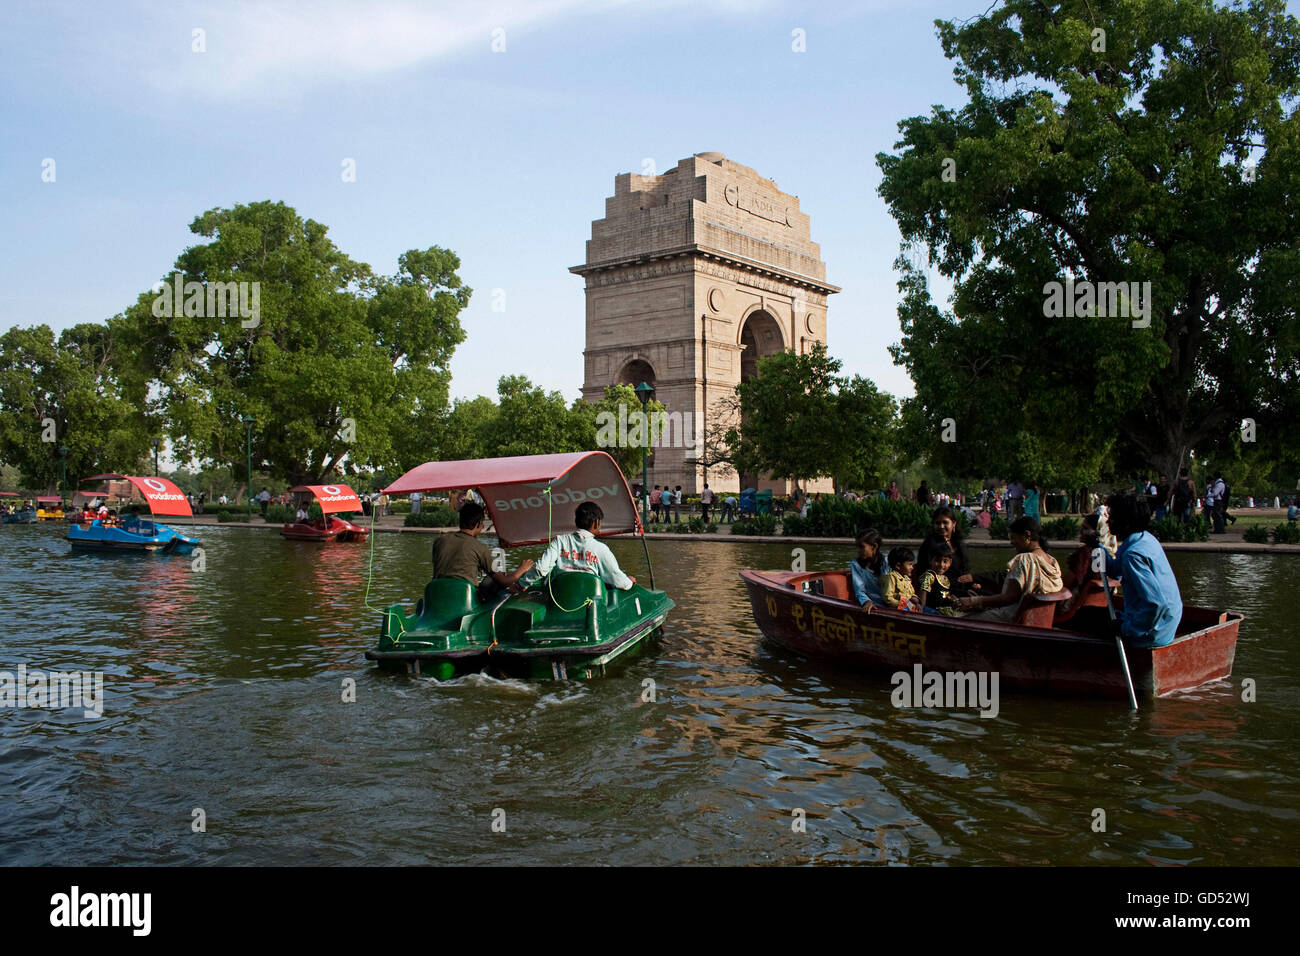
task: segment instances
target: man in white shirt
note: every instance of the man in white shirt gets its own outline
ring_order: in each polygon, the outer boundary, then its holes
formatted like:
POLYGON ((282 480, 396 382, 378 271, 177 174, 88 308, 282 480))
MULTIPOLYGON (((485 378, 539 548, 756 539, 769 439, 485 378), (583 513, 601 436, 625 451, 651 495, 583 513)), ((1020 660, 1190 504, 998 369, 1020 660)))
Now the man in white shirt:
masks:
POLYGON ((706 482, 700 495, 702 517, 706 525, 709 521, 710 515, 710 511, 716 499, 716 495, 706 482))
POLYGON ((554 569, 583 571, 598 575, 607 585, 623 590, 629 590, 636 580, 623 573, 608 546, 594 537, 599 533, 603 510, 593 502, 582 502, 575 511, 576 532, 557 536, 529 570, 518 579, 518 585, 523 589, 543 578, 554 569))

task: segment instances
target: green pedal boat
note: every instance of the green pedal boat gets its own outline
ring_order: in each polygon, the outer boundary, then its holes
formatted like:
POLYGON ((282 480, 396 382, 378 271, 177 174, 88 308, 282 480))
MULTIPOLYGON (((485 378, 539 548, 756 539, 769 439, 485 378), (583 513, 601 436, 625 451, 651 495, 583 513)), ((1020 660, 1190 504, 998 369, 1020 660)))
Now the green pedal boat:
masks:
MULTIPOLYGON (((662 591, 639 584, 621 591, 586 571, 556 569, 520 594, 507 594, 489 603, 480 602, 474 584, 458 578, 430 579, 412 614, 393 604, 383 615, 378 646, 365 655, 382 666, 443 679, 482 670, 531 679, 574 679, 603 674, 608 664, 638 648, 658 630, 675 603, 662 591)), ((628 485, 616 463, 604 451, 450 462, 434 462, 416 467, 383 491, 391 495, 476 488, 504 549, 548 542, 555 536, 574 532, 574 506, 595 500, 604 512, 599 538, 632 533, 644 535, 628 485)))

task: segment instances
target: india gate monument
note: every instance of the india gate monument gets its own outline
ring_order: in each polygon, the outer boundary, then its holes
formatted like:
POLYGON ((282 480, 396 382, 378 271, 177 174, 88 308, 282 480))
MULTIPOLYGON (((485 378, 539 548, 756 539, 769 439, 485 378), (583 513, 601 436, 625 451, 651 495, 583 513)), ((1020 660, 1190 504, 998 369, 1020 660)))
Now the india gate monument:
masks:
MULTIPOLYGON (((758 358, 789 349, 802 353, 827 340, 827 300, 839 288, 826 282, 819 246, 810 239, 810 217, 799 210, 799 198, 779 191, 775 183, 718 152, 705 152, 683 160, 662 175, 617 174, 613 197, 606 199, 605 218, 594 221, 584 263, 569 270, 586 279, 586 338, 583 397, 598 402, 608 385, 648 383, 674 423, 681 413, 686 442, 672 430, 655 450, 648 484, 680 484, 687 493, 698 493, 706 479, 716 492, 736 491, 743 487, 771 488, 780 496, 792 490, 791 483, 714 467, 707 477, 695 458, 713 422, 708 415, 716 400, 732 395, 735 385, 754 375, 758 358)), ((810 490, 831 490, 829 479, 808 484, 810 490)))

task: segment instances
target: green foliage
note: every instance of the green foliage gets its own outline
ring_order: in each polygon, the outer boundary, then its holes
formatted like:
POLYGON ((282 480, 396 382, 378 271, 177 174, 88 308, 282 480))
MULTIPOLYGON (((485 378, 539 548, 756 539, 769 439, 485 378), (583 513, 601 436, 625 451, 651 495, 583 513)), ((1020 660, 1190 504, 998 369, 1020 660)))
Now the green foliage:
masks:
POLYGON ((221 523, 248 523, 251 517, 246 513, 242 512, 231 512, 227 510, 222 510, 217 513, 217 520, 221 523))
POLYGON ((292 523, 296 521, 296 517, 297 509, 293 507, 277 505, 272 504, 268 506, 265 515, 265 521, 269 524, 277 524, 292 523))
POLYGON ((114 363, 122 359, 123 347, 120 338, 101 325, 79 324, 56 335, 46 324, 30 328, 11 328, 0 337, 0 459, 21 470, 23 486, 41 490, 58 486, 62 472, 59 447, 67 448, 66 468, 68 487, 75 488, 81 478, 109 470, 141 475, 150 450, 151 425, 141 406, 133 403, 117 381, 114 363))
POLYGON ((1196 514, 1189 523, 1185 524, 1177 516, 1167 516, 1159 521, 1152 521, 1148 529, 1152 535, 1162 542, 1201 542, 1209 540, 1210 526, 1209 518, 1202 514, 1196 514))
POLYGON ((1187 451, 1228 456, 1243 418, 1258 424, 1256 476, 1296 447, 1300 405, 1300 318, 1293 293, 1300 278, 1296 104, 1300 89, 1300 25, 1280 0, 1251 0, 1233 6, 1176 0, 1098 6, 1085 0, 1008 0, 967 21, 939 23, 940 38, 967 105, 903 119, 897 155, 880 154, 881 191, 911 253, 899 258, 902 341, 891 351, 916 384, 916 397, 903 405, 904 434, 912 447, 955 476, 1014 475, 1074 487, 1135 461, 1173 476, 1187 451), (1133 316, 1048 317, 1046 282, 1151 282, 1149 327, 1133 328, 1133 316), (934 306, 924 280, 927 262, 955 284, 951 313, 934 306), (956 423, 955 441, 942 441, 945 418, 956 423), (1092 30, 1101 26, 1107 46, 1098 50, 1092 30))
POLYGON ((994 540, 1009 540, 1009 523, 1005 517, 998 516, 992 518, 988 529, 989 537, 994 540))
POLYGON ((690 533, 697 534, 705 533, 706 525, 702 517, 692 517, 686 524, 690 533))
POLYGON ((749 517, 736 520, 731 527, 731 533, 735 535, 776 535, 778 528, 778 520, 775 516, 768 514, 749 517))
POLYGON ((1263 525, 1250 525, 1245 530, 1243 534, 1243 540, 1248 543, 1258 543, 1265 544, 1269 543, 1269 529, 1263 525))
POLYGON ((833 495, 814 501, 809 505, 807 519, 799 519, 796 515, 786 519, 784 526, 787 534, 817 537, 854 537, 861 531, 873 528, 887 538, 921 538, 931 530, 933 509, 914 501, 899 500, 893 501, 872 496, 854 502, 833 495))
POLYGON ((725 438, 734 467, 741 472, 766 471, 775 476, 795 479, 834 475, 854 485, 878 484, 892 463, 895 404, 891 396, 878 391, 873 383, 859 376, 848 378, 837 375, 842 363, 829 357, 820 342, 802 356, 790 350, 758 359, 758 374, 735 388, 740 403, 739 422, 728 430, 725 438))
POLYGON ((422 507, 420 514, 408 514, 403 522, 403 527, 459 527, 459 517, 458 513, 447 507, 436 506, 429 508, 422 507))
POLYGON ((642 418, 642 406, 634 387, 629 384, 606 387, 604 396, 599 402, 590 403, 580 399, 573 404, 571 412, 575 416, 580 435, 579 442, 582 449, 600 449, 610 454, 627 477, 636 480, 641 476, 643 447, 651 450, 660 439, 671 440, 677 437, 664 434, 664 426, 677 427, 676 423, 666 417, 666 406, 653 398, 646 404, 646 416, 642 418), (625 422, 625 428, 619 428, 620 422, 625 422))
POLYGON ((1300 524, 1289 522, 1283 522, 1275 526, 1273 530, 1273 543, 1278 544, 1300 544, 1300 524))
POLYGON ((1050 541, 1055 542, 1071 541, 1078 537, 1080 526, 1080 521, 1070 516, 1063 516, 1051 519, 1041 523, 1042 534, 1050 541))
POLYGON ((165 420, 178 457, 227 463, 244 478, 246 431, 241 416, 252 415, 253 466, 291 484, 321 482, 345 456, 347 469, 370 463, 402 469, 431 458, 428 435, 437 433, 445 416, 451 354, 465 336, 457 318, 471 295, 455 272, 461 264, 453 252, 436 247, 402 253, 395 276, 377 278, 367 265, 351 260, 332 243, 323 224, 304 219, 283 203, 262 202, 206 211, 192 222, 190 231, 212 241, 187 248, 173 266, 189 283, 259 282, 261 312, 255 325, 240 315, 214 315, 216 308, 189 308, 190 300, 170 304, 171 274, 165 276, 172 316, 158 315, 159 295, 146 291, 108 327, 124 347, 122 386, 139 407, 155 407, 165 420))

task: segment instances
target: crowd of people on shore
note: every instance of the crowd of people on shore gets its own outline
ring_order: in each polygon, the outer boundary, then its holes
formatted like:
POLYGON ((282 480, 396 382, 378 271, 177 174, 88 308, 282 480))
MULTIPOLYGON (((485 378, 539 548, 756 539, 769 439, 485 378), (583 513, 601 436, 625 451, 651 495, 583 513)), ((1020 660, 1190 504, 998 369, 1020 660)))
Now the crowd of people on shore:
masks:
POLYGON ((939 506, 933 514, 931 530, 922 542, 919 554, 901 545, 884 554, 881 534, 872 528, 857 535, 857 555, 849 564, 851 587, 858 604, 986 621, 1014 622, 1028 600, 1046 596, 1063 597, 1057 623, 1070 622, 1070 629, 1101 634, 1115 628, 1134 647, 1162 646, 1172 641, 1183 610, 1179 587, 1159 541, 1147 531, 1153 515, 1147 496, 1128 493, 1111 495, 1102 507, 1084 518, 1077 547, 1068 556, 1063 567, 1050 552, 1038 520, 1022 513, 1010 523, 1009 536, 1016 553, 1004 571, 972 573, 959 524, 951 507, 939 506), (1121 612, 1113 623, 1106 607, 1104 574, 1123 586, 1124 599, 1121 612), (1099 548, 1105 556, 1104 566, 1093 557, 1099 548))

